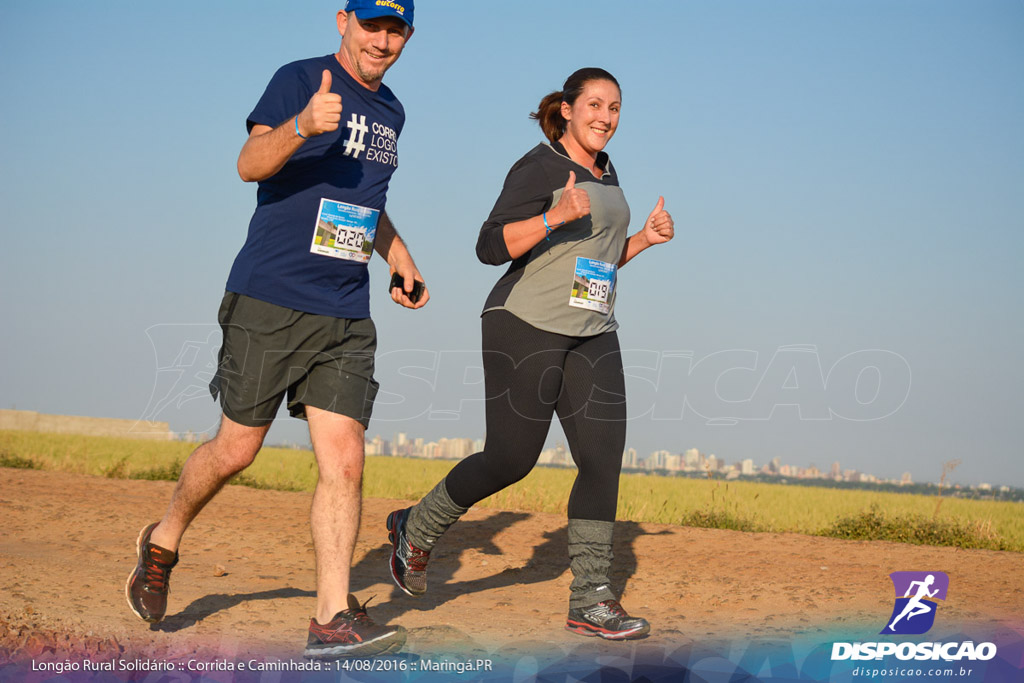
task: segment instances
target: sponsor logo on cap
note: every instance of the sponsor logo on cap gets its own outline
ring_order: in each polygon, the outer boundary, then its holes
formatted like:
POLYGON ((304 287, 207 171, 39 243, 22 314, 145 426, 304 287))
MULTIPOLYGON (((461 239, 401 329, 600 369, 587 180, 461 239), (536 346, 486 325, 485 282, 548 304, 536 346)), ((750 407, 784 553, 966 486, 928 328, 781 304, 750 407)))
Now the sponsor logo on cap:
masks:
POLYGON ((391 0, 377 0, 375 4, 381 7, 387 7, 395 10, 400 14, 404 15, 405 7, 391 0))

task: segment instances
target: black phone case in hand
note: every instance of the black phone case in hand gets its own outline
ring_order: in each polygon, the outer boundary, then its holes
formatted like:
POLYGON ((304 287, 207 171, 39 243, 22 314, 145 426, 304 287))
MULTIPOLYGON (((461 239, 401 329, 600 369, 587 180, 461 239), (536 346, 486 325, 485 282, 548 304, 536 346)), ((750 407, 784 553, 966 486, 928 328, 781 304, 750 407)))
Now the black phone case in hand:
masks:
MULTIPOLYGON (((408 294, 408 297, 412 303, 417 303, 422 295, 424 283, 415 279, 412 292, 408 294)), ((404 292, 404 279, 400 274, 396 272, 392 276, 389 288, 389 295, 394 288, 401 288, 404 292)))

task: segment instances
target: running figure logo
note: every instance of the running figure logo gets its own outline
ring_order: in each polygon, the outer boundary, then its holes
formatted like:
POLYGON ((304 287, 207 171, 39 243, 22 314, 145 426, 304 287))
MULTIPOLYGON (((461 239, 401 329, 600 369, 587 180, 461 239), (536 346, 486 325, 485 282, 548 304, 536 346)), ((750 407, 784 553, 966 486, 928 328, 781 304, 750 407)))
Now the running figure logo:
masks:
POLYGON ((937 607, 936 599, 945 601, 949 584, 949 577, 944 572, 894 572, 890 575, 896 594, 894 609, 887 625, 880 633, 889 634, 913 635, 926 633, 933 626, 937 607))
POLYGON ((358 159, 360 153, 366 149, 364 142, 364 137, 369 129, 366 123, 366 115, 358 115, 353 113, 350 121, 346 122, 346 126, 350 129, 349 137, 345 143, 344 147, 344 155, 358 159))

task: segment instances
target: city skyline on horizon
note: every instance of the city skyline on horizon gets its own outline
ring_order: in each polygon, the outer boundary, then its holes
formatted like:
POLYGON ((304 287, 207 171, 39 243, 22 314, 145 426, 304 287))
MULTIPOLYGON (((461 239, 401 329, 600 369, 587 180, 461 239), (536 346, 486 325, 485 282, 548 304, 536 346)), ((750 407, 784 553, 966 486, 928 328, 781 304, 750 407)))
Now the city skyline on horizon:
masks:
MULTIPOLYGON (((915 481, 910 470, 903 471, 898 478, 883 477, 853 468, 843 468, 837 459, 826 468, 820 468, 814 463, 801 466, 784 463, 779 455, 758 466, 752 457, 735 460, 731 463, 713 453, 705 453, 694 447, 675 452, 665 449, 656 449, 641 458, 637 450, 627 444, 622 456, 624 468, 669 471, 706 472, 705 463, 712 462, 711 471, 725 475, 732 471, 745 475, 766 474, 768 469, 774 469, 769 473, 775 476, 802 479, 829 479, 854 483, 879 483, 906 484, 920 483, 937 484, 948 476, 947 485, 996 488, 1010 485, 1000 482, 982 482, 972 485, 957 482, 954 474, 959 463, 944 463, 943 470, 934 482, 926 479, 915 481), (646 465, 651 460, 656 462, 652 465, 646 465)), ((377 434, 365 440, 367 455, 380 455, 388 457, 413 457, 429 459, 458 460, 483 449, 485 438, 443 437, 436 441, 426 441, 424 437, 413 437, 398 431, 390 441, 377 434), (454 451, 447 451, 445 442, 457 444, 454 451)), ((569 451, 564 442, 558 441, 554 447, 545 448, 537 459, 540 465, 574 466, 569 451)))

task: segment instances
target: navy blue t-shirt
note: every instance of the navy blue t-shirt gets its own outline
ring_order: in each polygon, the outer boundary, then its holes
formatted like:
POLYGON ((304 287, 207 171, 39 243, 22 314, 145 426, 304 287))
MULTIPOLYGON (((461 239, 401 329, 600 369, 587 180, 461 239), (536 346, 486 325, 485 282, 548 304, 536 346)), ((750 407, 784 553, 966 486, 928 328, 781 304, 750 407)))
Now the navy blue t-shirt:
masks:
POLYGON ((397 165, 397 140, 405 121, 404 107, 383 83, 376 93, 360 85, 346 72, 332 55, 289 63, 277 71, 247 121, 249 131, 256 124, 275 127, 296 117, 320 86, 323 69, 332 71, 331 91, 341 95, 343 109, 338 130, 310 137, 275 175, 258 183, 257 206, 250 222, 247 239, 236 258, 227 281, 227 290, 304 312, 347 318, 369 318, 369 278, 367 264, 311 252, 322 199, 384 211, 389 181, 397 165))

